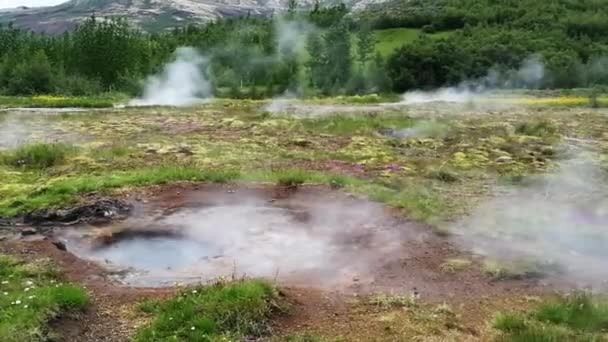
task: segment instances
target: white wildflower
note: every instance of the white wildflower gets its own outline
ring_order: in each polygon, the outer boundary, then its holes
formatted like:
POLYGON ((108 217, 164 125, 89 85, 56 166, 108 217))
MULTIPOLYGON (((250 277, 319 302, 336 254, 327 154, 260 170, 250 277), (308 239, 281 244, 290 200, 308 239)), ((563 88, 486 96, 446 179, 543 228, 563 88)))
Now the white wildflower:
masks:
POLYGON ((28 287, 29 288, 25 288, 24 291, 27 292, 31 289, 28 287))
POLYGON ((26 305, 22 306, 26 309, 28 308, 28 305, 26 305))
POLYGON ((191 326, 191 330, 195 330, 195 329, 194 325, 192 328, 191 326))
POLYGON ((21 301, 20 300, 16 300, 14 303, 17 305, 20 305, 21 303, 21 301))

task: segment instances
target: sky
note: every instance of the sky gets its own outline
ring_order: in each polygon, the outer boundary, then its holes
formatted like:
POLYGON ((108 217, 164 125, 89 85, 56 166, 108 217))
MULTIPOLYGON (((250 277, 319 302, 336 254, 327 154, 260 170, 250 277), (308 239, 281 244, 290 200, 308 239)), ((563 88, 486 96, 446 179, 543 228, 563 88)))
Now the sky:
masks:
POLYGON ((37 6, 47 6, 56 5, 68 1, 66 0, 0 0, 0 8, 12 8, 20 6, 36 7, 37 6))

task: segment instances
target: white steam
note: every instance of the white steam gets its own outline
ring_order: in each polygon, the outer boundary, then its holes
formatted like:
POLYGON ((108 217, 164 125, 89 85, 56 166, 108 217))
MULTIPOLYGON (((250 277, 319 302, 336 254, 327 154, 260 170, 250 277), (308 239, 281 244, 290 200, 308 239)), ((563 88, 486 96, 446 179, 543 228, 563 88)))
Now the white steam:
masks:
POLYGON ((454 87, 448 87, 442 88, 432 91, 413 91, 405 93, 400 104, 410 105, 437 102, 466 103, 474 103, 478 101, 482 101, 492 91, 498 89, 531 88, 538 88, 545 75, 545 68, 539 56, 534 55, 523 61, 519 69, 511 72, 502 73, 494 69, 490 70, 486 76, 480 79, 465 81, 454 87))
MULTIPOLYGON (((288 20, 282 17, 278 17, 274 22, 276 35, 277 59, 281 59, 287 57, 299 59, 299 57, 304 50, 308 35, 316 31, 318 29, 312 24, 302 20, 288 20)), ((291 86, 283 95, 273 98, 270 104, 264 108, 266 111, 272 113, 282 113, 286 111, 291 103, 297 98, 301 91, 299 84, 291 86)), ((296 77, 300 78, 301 74, 296 77)))
POLYGON ((128 105, 137 106, 165 105, 168 106, 187 106, 202 102, 212 96, 212 87, 210 81, 205 77, 204 70, 209 66, 209 60, 198 53, 194 48, 186 47, 181 47, 176 50, 175 56, 175 60, 165 66, 163 70, 160 74, 149 77, 146 81, 142 97, 131 101, 128 105))
POLYGON ((605 280, 608 274, 608 188, 606 171, 597 166, 590 158, 579 158, 562 163, 559 170, 542 177, 531 184, 510 189, 476 209, 469 218, 459 224, 456 230, 463 245, 473 248, 477 253, 497 259, 518 260, 523 258, 543 264, 557 264, 568 274, 575 276, 577 280, 593 283, 605 280))

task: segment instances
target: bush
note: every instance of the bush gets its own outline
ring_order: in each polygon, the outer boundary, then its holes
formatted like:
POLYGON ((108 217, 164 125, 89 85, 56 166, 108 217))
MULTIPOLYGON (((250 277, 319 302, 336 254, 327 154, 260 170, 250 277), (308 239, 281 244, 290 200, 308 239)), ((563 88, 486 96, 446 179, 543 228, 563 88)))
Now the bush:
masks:
POLYGON ((16 167, 35 168, 40 169, 49 168, 63 163, 68 155, 74 151, 74 147, 66 144, 58 143, 47 144, 45 143, 37 143, 34 144, 22 146, 13 151, 8 153, 3 156, 2 161, 6 164, 16 167))

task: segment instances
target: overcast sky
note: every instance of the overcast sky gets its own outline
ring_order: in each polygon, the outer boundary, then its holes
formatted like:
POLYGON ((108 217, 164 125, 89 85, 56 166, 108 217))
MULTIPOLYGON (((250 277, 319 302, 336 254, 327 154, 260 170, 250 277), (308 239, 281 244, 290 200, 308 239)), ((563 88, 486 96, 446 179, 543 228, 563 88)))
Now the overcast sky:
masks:
POLYGON ((45 6, 56 5, 68 1, 66 0, 0 0, 0 8, 12 8, 20 6, 26 6, 30 7, 41 6, 45 6))

